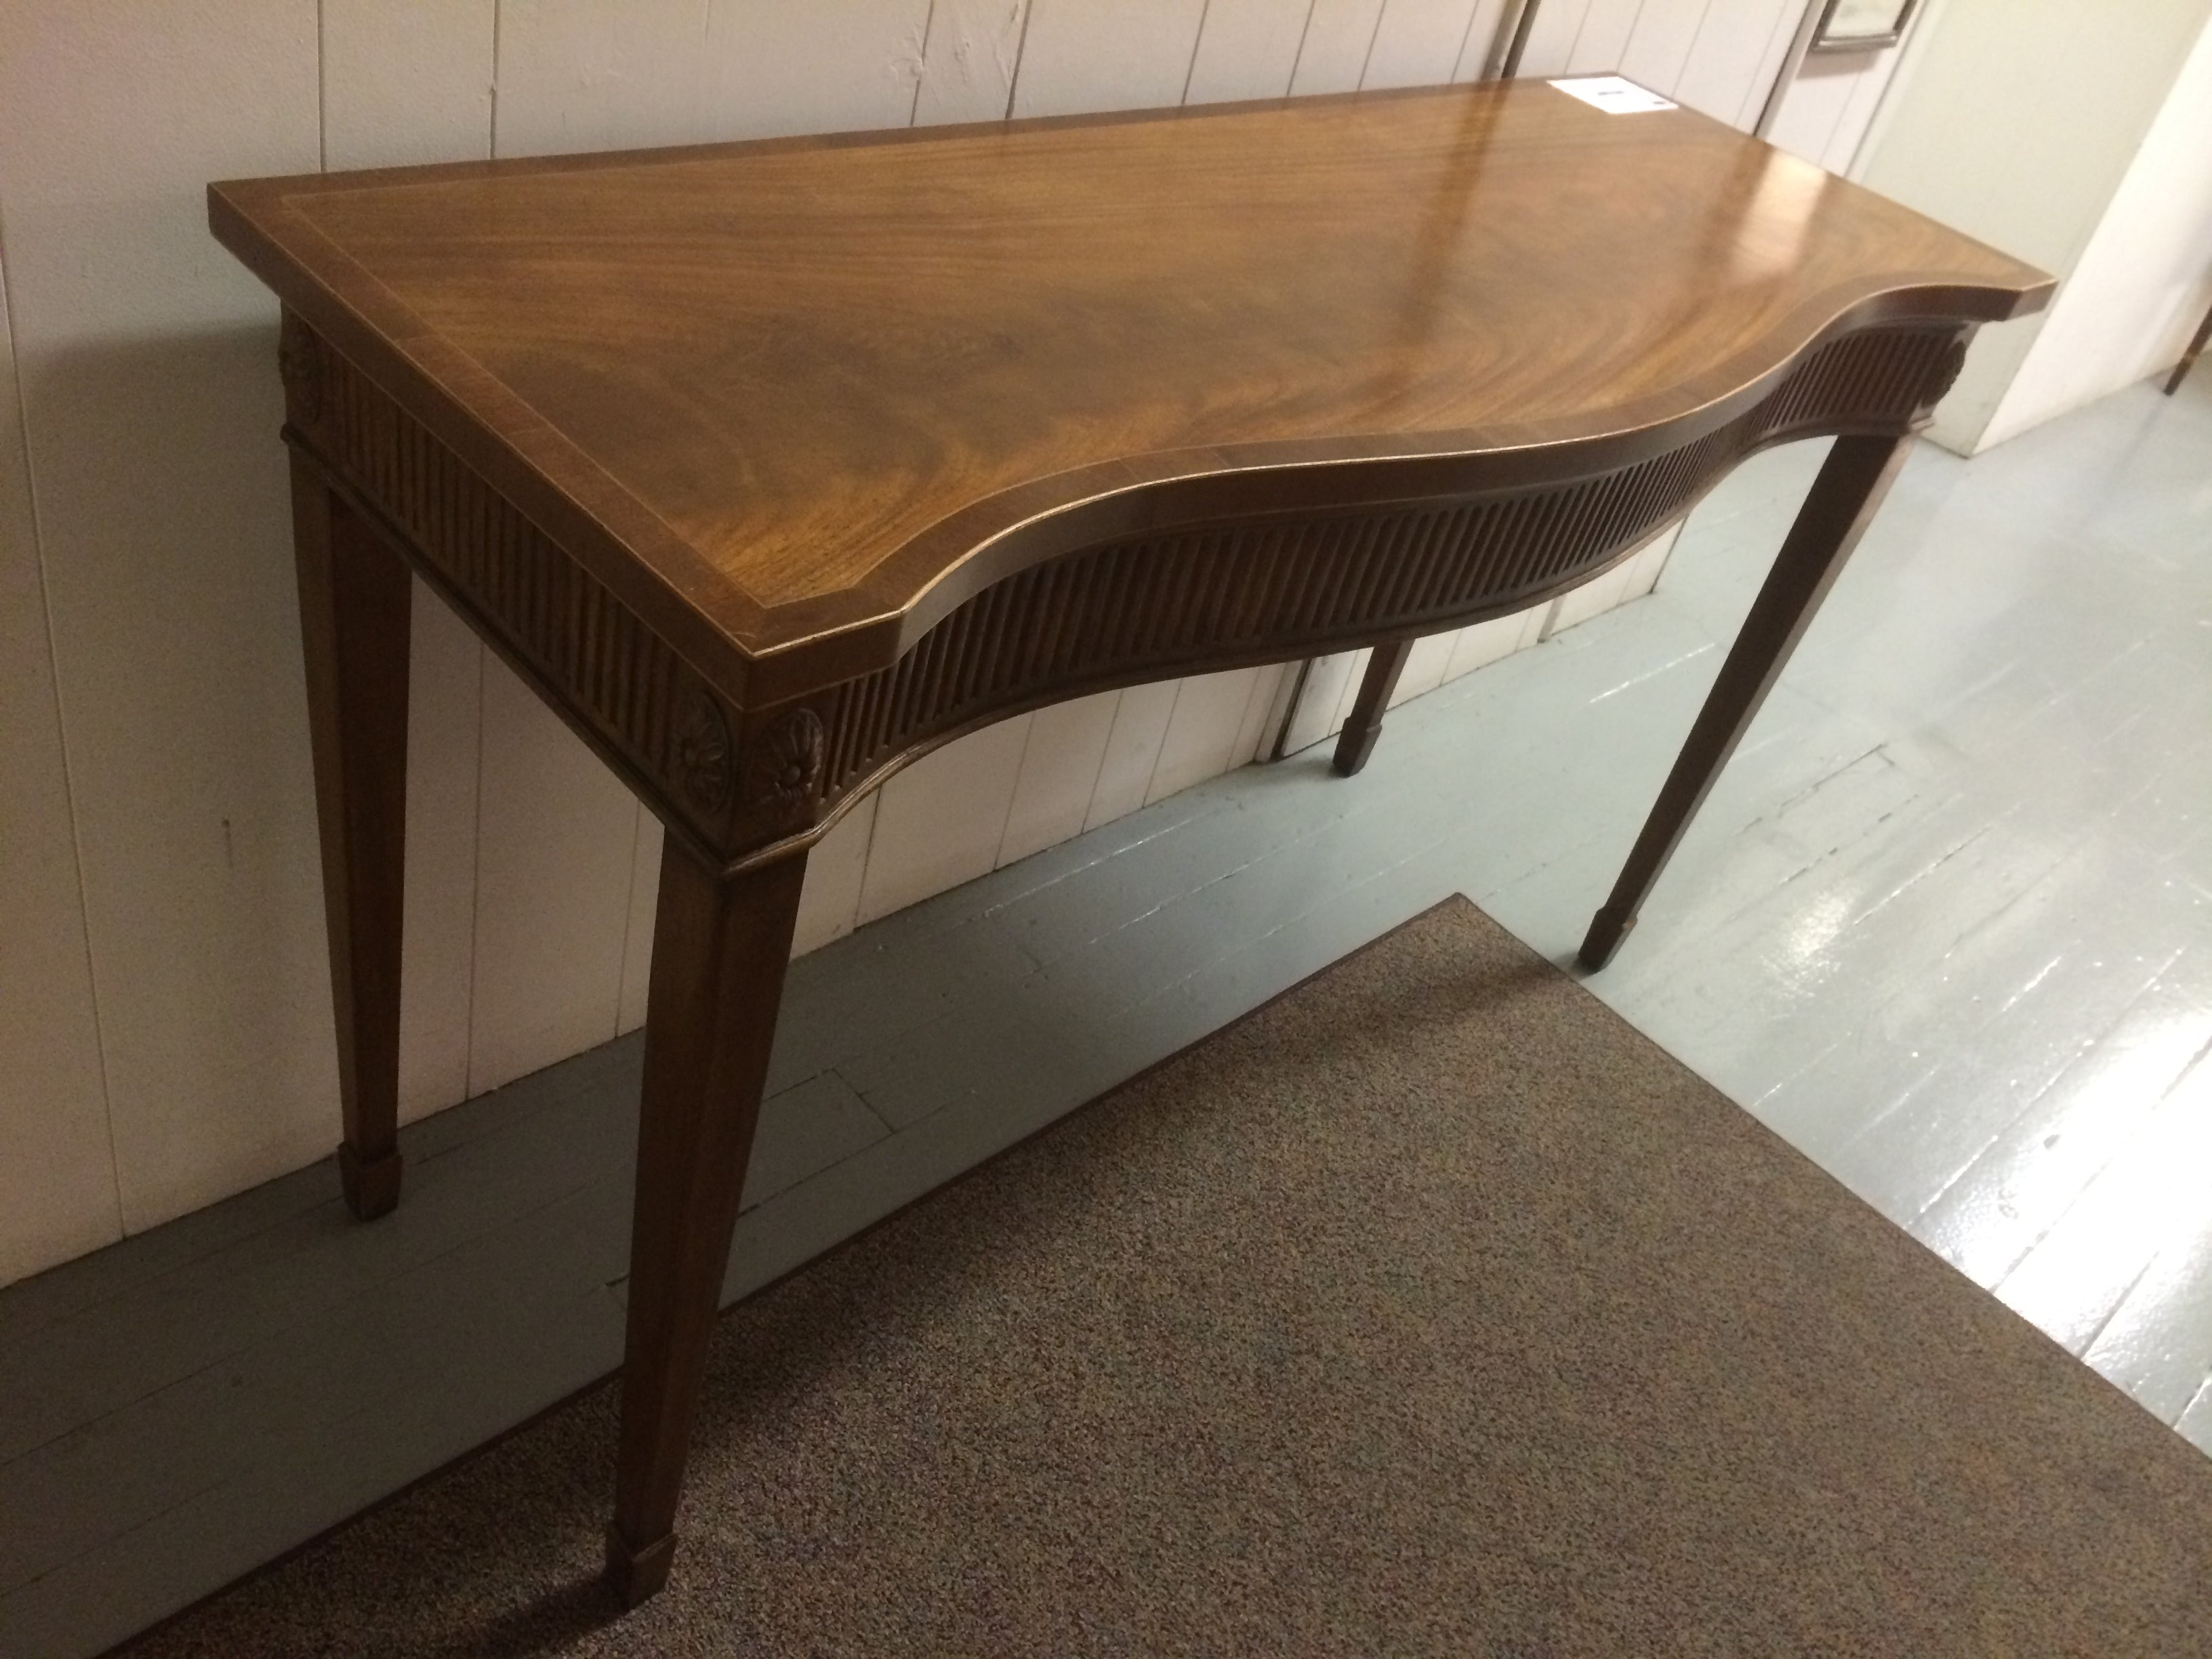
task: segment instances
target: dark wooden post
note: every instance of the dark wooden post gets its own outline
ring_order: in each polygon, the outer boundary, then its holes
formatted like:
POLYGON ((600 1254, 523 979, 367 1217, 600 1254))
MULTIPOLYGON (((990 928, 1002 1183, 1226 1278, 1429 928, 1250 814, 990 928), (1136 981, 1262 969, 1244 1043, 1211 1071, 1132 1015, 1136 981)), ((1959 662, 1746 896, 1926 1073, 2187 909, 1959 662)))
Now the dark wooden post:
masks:
POLYGON ((357 1218, 374 1218, 396 1206, 402 1176, 396 1134, 404 840, 410 576, 404 562, 295 456, 291 463, 295 536, 344 1130, 337 1157, 346 1202, 357 1218))
POLYGON ((2209 343, 2212 343, 2212 310, 2209 310, 2186 350, 2172 372, 2162 389, 2166 396, 2172 396, 2184 381, 2209 343))
POLYGON ((674 836, 665 837, 650 980, 629 1282, 616 1510, 608 1534, 608 1578, 625 1605, 635 1606, 663 1587, 672 1559, 676 1515, 690 1433, 755 1130, 806 862, 803 854, 727 878, 702 867, 674 836))
POLYGON ((1364 768, 1380 735, 1384 714, 1414 642, 1410 637, 1375 646, 1352 708, 1340 732, 1331 764, 1340 775, 1352 776, 1364 768))
POLYGON ((1825 595, 1857 544, 1911 448, 1911 437, 1847 436, 1838 439, 1788 535, 1605 906, 1597 912, 1577 956, 1582 966, 1595 971, 1609 961, 1712 784, 1759 709, 1825 595))

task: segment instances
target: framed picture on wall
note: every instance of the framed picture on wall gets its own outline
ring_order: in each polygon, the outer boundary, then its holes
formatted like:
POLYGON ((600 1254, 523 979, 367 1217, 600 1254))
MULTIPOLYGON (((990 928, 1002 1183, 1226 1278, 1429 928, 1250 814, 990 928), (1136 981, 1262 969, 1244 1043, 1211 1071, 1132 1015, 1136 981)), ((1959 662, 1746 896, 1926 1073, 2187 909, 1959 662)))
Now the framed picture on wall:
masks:
POLYGON ((1917 0, 1827 0, 1808 49, 1811 52, 1861 52, 1893 46, 1900 41, 1917 0))

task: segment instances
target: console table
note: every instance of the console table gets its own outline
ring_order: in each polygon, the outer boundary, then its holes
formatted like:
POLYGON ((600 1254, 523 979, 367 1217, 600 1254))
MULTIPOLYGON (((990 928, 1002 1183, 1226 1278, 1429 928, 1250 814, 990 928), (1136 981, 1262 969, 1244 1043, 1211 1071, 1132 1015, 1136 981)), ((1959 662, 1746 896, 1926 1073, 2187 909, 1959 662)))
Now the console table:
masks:
POLYGON ((215 185, 214 234, 276 291, 344 1118, 339 1164, 349 1206, 373 1218, 398 1197, 395 1127, 410 568, 443 597, 655 812, 666 828, 649 993, 611 1581, 633 1603, 666 1577, 688 1433, 748 1157, 808 849, 866 791, 933 746, 1018 711, 1119 685, 1371 645, 1377 652, 1337 760, 1356 770, 1413 639, 1527 606, 1601 574, 1760 447, 1816 433, 1838 438, 1582 957, 1606 961, 1961 362, 1972 328, 2045 303, 2045 275, 1687 110, 1609 115, 1539 82, 215 185))

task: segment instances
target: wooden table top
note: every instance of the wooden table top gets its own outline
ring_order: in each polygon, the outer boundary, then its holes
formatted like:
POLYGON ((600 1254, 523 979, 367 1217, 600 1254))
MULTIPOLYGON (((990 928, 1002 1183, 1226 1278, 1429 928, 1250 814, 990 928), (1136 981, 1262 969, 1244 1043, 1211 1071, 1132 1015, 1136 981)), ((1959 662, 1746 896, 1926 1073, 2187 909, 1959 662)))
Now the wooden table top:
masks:
POLYGON ((2001 319, 2041 305, 2052 284, 2036 270, 1691 111, 1609 116, 1539 82, 1113 116, 229 183, 210 186, 215 231, 307 320, 515 499, 600 569, 626 561, 661 593, 749 659, 866 638, 878 661, 984 578, 1008 532, 1072 505, 1179 483, 1181 511, 1258 469, 1351 471, 1376 457, 1462 455, 1648 432, 1673 439, 1747 403, 1823 337, 1887 318, 2001 319))

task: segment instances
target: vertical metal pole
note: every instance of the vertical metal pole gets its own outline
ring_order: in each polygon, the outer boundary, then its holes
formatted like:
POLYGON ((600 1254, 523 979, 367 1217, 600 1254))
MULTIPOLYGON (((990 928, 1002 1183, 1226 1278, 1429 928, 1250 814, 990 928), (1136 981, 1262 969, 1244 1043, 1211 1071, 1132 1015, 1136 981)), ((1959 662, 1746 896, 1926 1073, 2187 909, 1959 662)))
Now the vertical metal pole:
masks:
POLYGON ((1540 5, 1540 0, 1523 0, 1507 51, 1500 66, 1498 78, 1506 80, 1516 78, 1530 32, 1540 5))
POLYGON ((1793 40, 1768 94, 1753 131, 1754 137, 1766 137, 1778 117, 1789 88, 1802 67, 1817 28, 1832 0, 1808 0, 1793 40))

